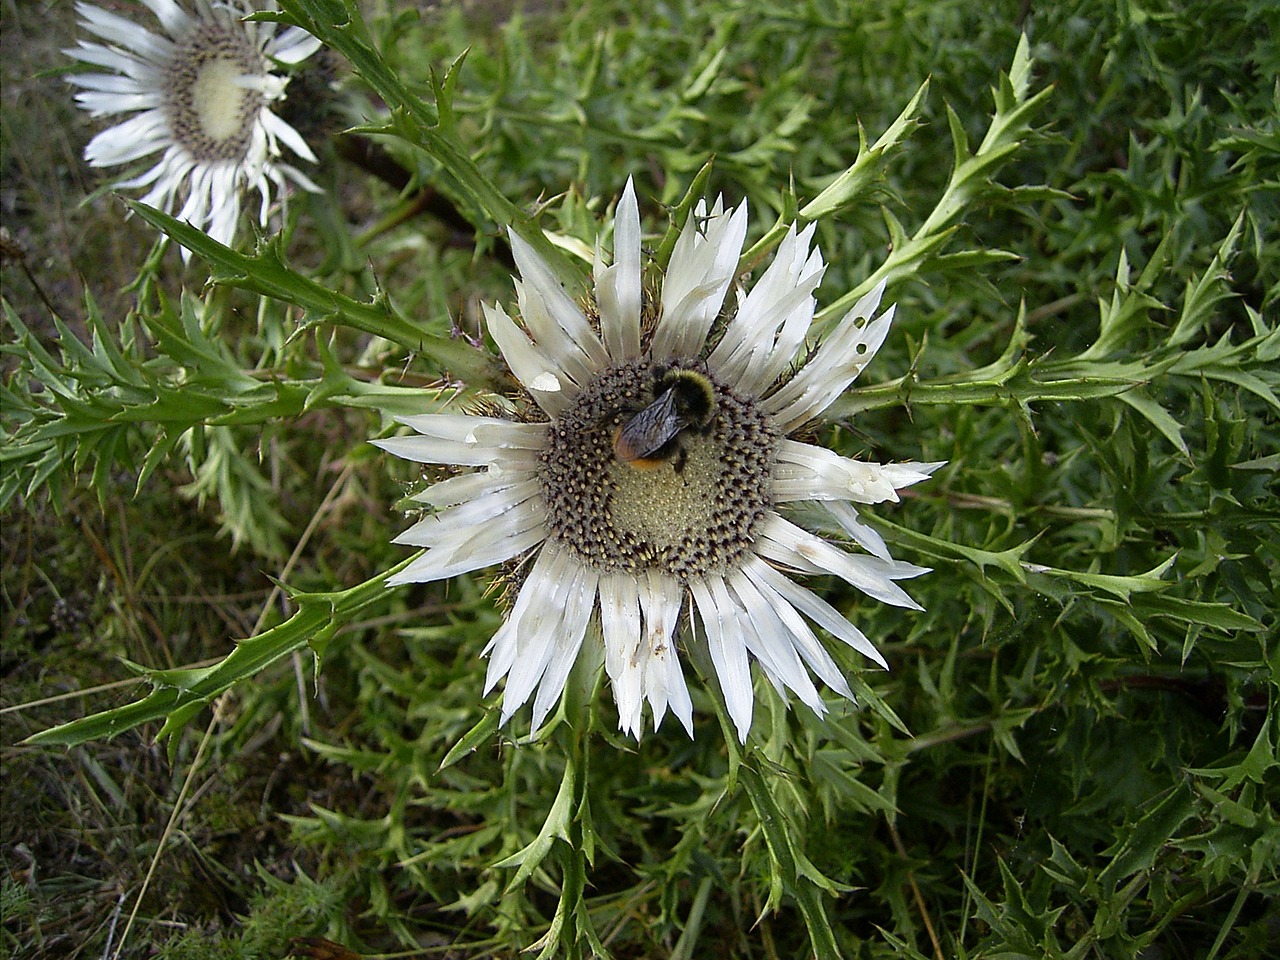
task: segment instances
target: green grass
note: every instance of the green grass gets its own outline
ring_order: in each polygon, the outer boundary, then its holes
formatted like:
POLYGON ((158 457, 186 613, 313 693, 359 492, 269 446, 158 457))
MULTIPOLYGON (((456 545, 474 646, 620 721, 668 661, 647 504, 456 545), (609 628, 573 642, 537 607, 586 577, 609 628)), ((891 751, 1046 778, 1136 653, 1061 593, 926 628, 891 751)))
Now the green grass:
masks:
MULTIPOLYGON (((1076 1, 1035 7, 896 0, 875 4, 590 2, 513 15, 488 7, 361 2, 367 32, 315 29, 332 47, 332 105, 307 120, 324 194, 294 197, 280 238, 228 252, 143 209, 130 218, 79 156, 93 129, 57 73, 76 34, 71 3, 4 6, 3 223, 24 257, 4 261, 2 778, 0 940, 10 956, 265 958, 321 937, 364 955, 678 957, 1261 958, 1277 940, 1277 820, 1280 372, 1280 41, 1268 3, 1076 1), (590 675, 565 724, 531 744, 519 719, 499 732, 480 652, 501 618, 483 577, 386 591, 378 578, 407 556, 391 544, 409 471, 366 444, 402 412, 422 412, 497 381, 460 335, 479 336, 479 303, 513 300, 502 235, 508 220, 532 239, 538 226, 589 242, 630 174, 649 235, 660 237, 692 185, 752 204, 752 245, 777 242, 774 220, 814 216, 828 268, 818 301, 826 309, 883 274, 898 308, 894 331, 823 437, 846 454, 949 463, 874 520, 897 556, 935 568, 911 586, 925 613, 888 608, 811 580, 883 650, 894 669, 874 672, 836 651, 860 699, 820 719, 759 683, 757 719, 745 748, 718 721, 717 699, 690 670, 697 739, 668 724, 638 745, 619 736, 610 694, 590 675), (409 179, 403 190, 351 155, 359 122, 409 179), (147 257, 159 226, 185 238, 199 255, 147 257)), ((297 16, 341 10, 340 0, 288 0, 297 16)))

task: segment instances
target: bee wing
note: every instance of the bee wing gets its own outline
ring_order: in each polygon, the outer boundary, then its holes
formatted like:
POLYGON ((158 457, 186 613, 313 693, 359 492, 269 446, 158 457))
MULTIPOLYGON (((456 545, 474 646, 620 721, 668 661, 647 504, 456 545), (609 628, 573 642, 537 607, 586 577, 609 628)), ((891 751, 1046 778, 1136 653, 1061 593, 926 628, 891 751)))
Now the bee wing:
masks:
POLYGON ((634 462, 655 452, 679 433, 688 424, 675 411, 675 389, 667 390, 652 403, 637 413, 620 428, 614 439, 614 448, 616 456, 625 462, 634 462))

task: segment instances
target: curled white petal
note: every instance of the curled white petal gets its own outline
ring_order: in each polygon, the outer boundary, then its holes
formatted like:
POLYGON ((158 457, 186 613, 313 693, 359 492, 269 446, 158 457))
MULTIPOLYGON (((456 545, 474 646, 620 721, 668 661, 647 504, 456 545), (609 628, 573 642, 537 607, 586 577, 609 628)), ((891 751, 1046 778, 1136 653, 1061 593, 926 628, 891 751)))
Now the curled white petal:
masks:
POLYGON ((782 440, 779 445, 773 476, 773 493, 776 503, 803 500, 843 500, 869 504, 898 500, 897 490, 925 480, 944 463, 914 463, 882 464, 855 460, 841 456, 826 448, 790 440, 782 440))

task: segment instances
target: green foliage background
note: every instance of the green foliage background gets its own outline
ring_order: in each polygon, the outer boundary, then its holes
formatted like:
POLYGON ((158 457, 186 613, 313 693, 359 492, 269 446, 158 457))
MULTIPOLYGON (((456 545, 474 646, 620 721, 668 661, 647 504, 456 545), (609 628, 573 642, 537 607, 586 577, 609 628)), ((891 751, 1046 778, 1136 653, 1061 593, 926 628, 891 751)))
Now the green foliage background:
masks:
MULTIPOLYGON (((1071 1, 1035 9, 1015 3, 594 2, 527 9, 362 2, 358 20, 341 0, 285 0, 281 6, 333 47, 312 97, 294 77, 291 119, 320 151, 322 196, 293 196, 284 232, 235 254, 144 208, 127 219, 79 160, 89 129, 50 65, 75 36, 71 4, 48 7, 58 32, 20 3, 5 6, 4 179, 4 696, 3 941, 11 955, 279 957, 295 937, 323 937, 357 952, 430 956, 799 957, 1262 957, 1280 939, 1276 752, 1280 333, 1280 41, 1270 3, 1071 1), (400 414, 457 405, 501 376, 476 341, 480 301, 511 301, 505 223, 540 241, 539 226, 589 245, 629 174, 654 247, 695 194, 750 201, 754 267, 793 218, 814 219, 829 267, 819 297, 827 318, 882 275, 899 310, 893 333, 826 435, 843 452, 879 460, 948 460, 933 480, 872 517, 897 555, 935 568, 911 586, 925 613, 905 613, 814 582, 887 653, 889 674, 841 659, 861 700, 820 720, 761 686, 752 739, 740 750, 699 679, 695 741, 670 724, 638 745, 618 737, 609 694, 589 675, 546 737, 496 727, 496 697, 481 697, 482 649, 500 616, 481 579, 385 591, 406 471, 364 444, 400 414), (159 226, 197 250, 190 267, 152 244, 159 226)), ((572 279, 582 264, 543 245, 572 279)))

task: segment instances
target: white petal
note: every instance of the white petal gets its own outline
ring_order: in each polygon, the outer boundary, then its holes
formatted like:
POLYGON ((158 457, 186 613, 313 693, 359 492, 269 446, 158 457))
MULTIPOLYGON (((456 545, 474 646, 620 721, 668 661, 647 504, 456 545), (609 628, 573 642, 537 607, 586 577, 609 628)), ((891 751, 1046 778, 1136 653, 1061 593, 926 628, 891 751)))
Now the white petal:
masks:
POLYGON ((807 573, 834 574, 873 598, 889 604, 918 610, 923 609, 892 581, 899 579, 908 579, 926 573, 929 569, 902 562, 849 554, 775 514, 770 514, 762 524, 755 545, 757 554, 807 573))
POLYGON ((595 570, 584 565, 580 567, 575 590, 570 594, 563 621, 557 632, 551 658, 540 681, 532 710, 531 729, 536 730, 540 728, 548 712, 562 694, 568 676, 577 658, 596 603, 598 575, 595 570))
MULTIPOLYGON (((189 223, 198 228, 204 228, 208 219, 214 191, 215 177, 214 172, 209 166, 201 164, 193 166, 188 185, 188 196, 179 210, 174 213, 175 218, 189 223)), ((238 215, 238 198, 235 198, 235 208, 238 215)))
POLYGON ((619 715, 619 729, 638 738, 642 732, 643 685, 644 675, 639 655, 643 640, 638 584, 635 576, 626 572, 612 571, 601 576, 599 586, 600 613, 606 672, 609 678, 619 715))
POLYGON ((116 189, 129 189, 146 186, 154 183, 158 185, 141 201, 146 204, 164 210, 168 210, 171 197, 185 179, 186 172, 190 165, 190 160, 178 148, 170 146, 154 166, 135 177, 115 184, 116 189))
POLYGON ((318 162, 317 158, 309 146, 296 129, 265 107, 259 114, 259 121, 265 129, 269 136, 276 138, 290 148, 297 155, 313 163, 318 162))
POLYGON ((689 580, 689 587, 694 597, 705 633, 711 658, 725 699, 727 710, 741 741, 745 743, 752 719, 754 699, 746 648, 733 615, 732 604, 728 597, 721 579, 715 576, 689 580))
POLYGON ((838 666, 791 603, 760 577, 756 566, 769 566, 758 558, 752 557, 735 572, 730 584, 750 611, 754 602, 764 603, 771 616, 776 618, 781 631, 778 635, 785 637, 814 674, 840 695, 852 700, 853 696, 838 666), (754 590, 758 595, 758 601, 749 600, 743 591, 754 590))
POLYGON ((132 117, 97 134, 85 148, 85 157, 91 165, 102 167, 128 163, 155 152, 165 147, 168 140, 167 122, 160 111, 148 111, 132 117))
POLYGON ((778 682, 798 695, 802 701, 819 715, 825 715, 826 707, 807 673, 795 646, 791 630, 787 628, 774 604, 764 597, 749 579, 738 568, 727 577, 727 582, 741 609, 740 621, 743 626, 748 649, 778 682))
MULTIPOLYGON (((812 288, 801 287, 789 292, 772 305, 768 313, 760 319, 759 335, 754 335, 737 344, 738 349, 718 364, 714 359, 708 361, 710 367, 742 392, 759 395, 775 382, 788 366, 813 318, 815 303, 811 290, 816 288, 816 279, 812 288), (775 338, 775 330, 780 327, 787 344, 780 347, 775 338)), ((719 346, 723 346, 730 341, 727 333, 719 346)))
MULTIPOLYGON (((142 83, 134 77, 120 74, 81 73, 72 75, 68 78, 73 84, 86 90, 107 93, 122 99, 144 95, 149 97, 155 102, 148 104, 148 108, 159 108, 162 103, 162 92, 151 85, 142 83)), ((103 112, 124 112, 141 108, 126 106, 119 106, 103 112)), ((84 95, 80 94, 77 99, 82 101, 84 95)))
MULTIPOLYGON (((148 86, 159 89, 157 83, 160 73, 156 66, 115 48, 79 39, 75 48, 64 48, 61 52, 68 57, 87 63, 106 68, 144 82, 149 81, 148 86)), ((71 74, 66 78, 69 83, 79 85, 82 81, 83 74, 71 74)))
POLYGON ((537 288, 517 279, 514 283, 522 324, 538 348, 553 361, 555 367, 567 378, 580 386, 589 383, 603 367, 595 363, 575 340, 554 317, 550 308, 537 288))
POLYGON ((511 486, 497 488, 460 505, 422 519, 398 536, 393 542, 422 547, 432 547, 461 529, 470 532, 478 525, 499 522, 513 526, 527 525, 525 521, 546 515, 546 505, 541 496, 541 485, 535 478, 511 486))
POLYGON ((140 202, 163 210, 171 211, 188 172, 191 168, 191 163, 178 153, 175 149, 171 148, 154 168, 131 181, 127 181, 121 184, 121 188, 141 185, 154 180, 154 186, 140 202))
POLYGON ((753 556, 746 559, 742 566, 757 584, 766 584, 788 601, 798 610, 830 633, 886 669, 888 665, 881 654, 862 632, 852 624, 832 606, 812 592, 796 583, 761 559, 753 556))
POLYGON ((425 490, 415 495, 410 499, 440 508, 462 504, 474 498, 512 486, 525 478, 518 476, 514 477, 504 474, 495 475, 489 468, 448 478, 432 485, 425 490))
POLYGON ((684 592, 679 582, 669 576, 651 568, 640 580, 640 600, 645 622, 642 649, 642 664, 644 672, 643 691, 650 704, 655 731, 660 724, 667 709, 673 713, 692 737, 692 702, 688 692, 673 637, 679 618, 684 592))
POLYGON ((731 213, 719 213, 719 203, 707 217, 705 204, 701 201, 685 225, 672 253, 664 281, 662 296, 662 310, 654 334, 650 352, 657 359, 698 356, 703 346, 708 332, 723 304, 726 292, 735 275, 747 227, 747 203, 743 203, 731 213))
POLYGON ((509 421, 491 417, 472 416, 468 413, 421 413, 415 416, 397 417, 397 420, 427 436, 432 436, 444 440, 459 440, 466 443, 476 443, 475 432, 478 425, 485 424, 492 426, 509 425, 509 421))
POLYGON ((482 651, 490 660, 483 693, 488 694, 500 679, 508 674, 521 648, 528 646, 523 640, 541 628, 547 620, 555 624, 563 603, 563 590, 568 582, 570 557, 552 542, 547 542, 541 549, 519 592, 515 603, 506 620, 482 651))
POLYGON ((271 170, 280 173, 287 177, 289 181, 307 192, 316 193, 323 193, 324 189, 298 169, 289 164, 278 162, 271 166, 271 170))
POLYGON ((546 538, 547 532, 541 518, 528 511, 519 515, 517 523, 511 525, 492 522, 469 535, 458 533, 448 536, 387 581, 390 586, 416 582, 432 582, 502 563, 515 557, 535 546, 546 538))
MULTIPOLYGON (((513 230, 509 230, 512 252, 528 295, 542 305, 557 328, 587 360, 592 369, 599 371, 608 365, 609 359, 602 343, 582 312, 569 296, 550 268, 525 240, 513 230)), ((531 327, 536 336, 542 336, 550 331, 531 327)), ((526 316, 526 324, 531 319, 526 316)))
POLYGON ((170 36, 176 37, 190 28, 196 21, 185 12, 175 0, 142 0, 150 8, 170 36))
POLYGON ((585 566, 569 559, 566 553, 553 547, 553 552, 559 555, 549 569, 559 571, 562 578, 549 593, 556 605, 535 601, 525 619, 531 621, 527 634, 517 639, 518 651, 507 675, 501 719, 504 724, 541 683, 548 692, 538 697, 542 715, 535 717, 534 729, 540 724, 551 699, 559 695, 581 642, 594 605, 596 574, 585 566))
POLYGON ((615 210, 613 265, 601 269, 597 259, 596 295, 605 347, 614 362, 636 358, 640 352, 640 317, 642 301, 641 252, 641 233, 638 206, 630 176, 615 210))
POLYGON ((943 463, 917 463, 881 464, 845 458, 826 448, 784 439, 778 446, 777 460, 774 467, 772 493, 777 503, 801 500, 849 500, 868 504, 898 500, 897 490, 926 479, 943 463))
POLYGON ((668 643, 649 658, 645 676, 646 695, 650 703, 655 732, 660 724, 667 709, 679 720, 689 737, 693 738, 692 702, 674 644, 668 643))
POLYGON ((813 358, 786 384, 763 401, 762 408, 775 416, 779 428, 786 432, 813 418, 833 402, 856 378, 878 350, 887 335, 896 308, 891 307, 878 317, 870 319, 879 304, 884 288, 884 281, 860 299, 819 347, 813 358))
POLYGON ((404 459, 424 463, 479 466, 494 463, 507 453, 510 459, 537 459, 517 451, 530 450, 533 436, 540 432, 545 436, 546 424, 519 424, 497 418, 473 416, 462 414, 427 414, 397 418, 403 423, 418 431, 422 436, 398 437, 370 441, 375 445, 404 459))
POLYGON ((515 377, 527 388, 541 408, 552 417, 559 416, 577 394, 577 388, 560 371, 559 367, 521 331, 500 306, 490 306, 486 304, 483 308, 490 333, 515 377))
MULTIPOLYGON (((240 213, 240 188, 237 169, 231 164, 217 169, 209 170, 209 185, 201 195, 203 213, 192 217, 192 222, 199 226, 203 226, 210 237, 226 246, 233 244, 240 213)), ((200 189, 197 181, 193 180, 191 190, 193 198, 200 189)))
MULTIPOLYGON (((490 418, 476 425, 471 432, 477 443, 503 449, 540 451, 546 448, 548 440, 549 425, 545 423, 524 423, 507 421, 499 418, 490 418)), ((403 421, 408 423, 411 418, 407 418, 403 421)))
POLYGON ((292 26, 277 33, 267 45, 267 53, 270 58, 284 64, 296 64, 306 59, 319 50, 322 45, 320 40, 311 35, 301 28, 292 26))
POLYGON ((723 338, 708 359, 708 365, 743 392, 758 394, 773 383, 791 362, 812 320, 815 304, 813 295, 826 269, 818 251, 808 254, 815 225, 811 224, 798 235, 793 225, 780 245, 773 262, 744 299, 727 327, 723 338))
POLYGON ((882 537, 877 531, 862 520, 854 507, 843 501, 830 500, 823 502, 823 506, 836 521, 844 532, 856 543, 873 556, 889 561, 893 559, 882 537))
POLYGON ((139 26, 131 20, 86 3, 77 3, 76 8, 85 29, 103 39, 129 50, 153 63, 163 62, 175 50, 172 43, 139 26))
POLYGON ((882 464, 881 468, 885 471, 895 489, 901 489, 927 479, 938 469, 946 465, 948 461, 926 462, 916 462, 909 461, 894 463, 882 464))

